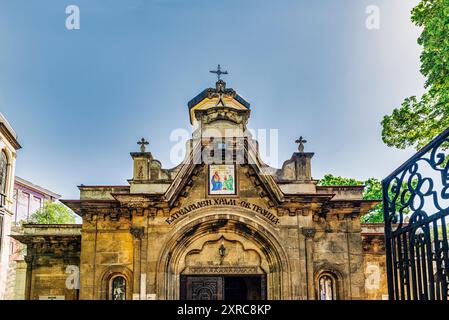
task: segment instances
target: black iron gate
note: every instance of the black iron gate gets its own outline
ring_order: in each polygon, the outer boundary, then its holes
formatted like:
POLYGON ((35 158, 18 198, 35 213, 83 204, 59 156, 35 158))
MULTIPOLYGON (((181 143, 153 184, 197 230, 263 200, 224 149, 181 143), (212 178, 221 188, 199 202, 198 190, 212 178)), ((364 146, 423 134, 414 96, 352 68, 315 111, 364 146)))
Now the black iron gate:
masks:
POLYGON ((382 181, 385 225, 385 233, 389 298, 393 300, 447 300, 449 296, 449 251, 448 247, 449 211, 449 128, 445 131, 396 170, 382 181))

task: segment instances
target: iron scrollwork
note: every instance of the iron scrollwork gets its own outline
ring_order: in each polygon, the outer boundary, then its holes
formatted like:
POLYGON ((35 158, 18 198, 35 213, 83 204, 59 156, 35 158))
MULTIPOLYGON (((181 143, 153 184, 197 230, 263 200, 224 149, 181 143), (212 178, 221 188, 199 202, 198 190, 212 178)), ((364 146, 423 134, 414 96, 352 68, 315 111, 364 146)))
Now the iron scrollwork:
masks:
POLYGON ((449 128, 441 134, 402 165, 382 182, 383 190, 383 197, 389 293, 390 299, 448 300, 449 296, 449 259, 448 233, 447 229, 449 210, 449 128))

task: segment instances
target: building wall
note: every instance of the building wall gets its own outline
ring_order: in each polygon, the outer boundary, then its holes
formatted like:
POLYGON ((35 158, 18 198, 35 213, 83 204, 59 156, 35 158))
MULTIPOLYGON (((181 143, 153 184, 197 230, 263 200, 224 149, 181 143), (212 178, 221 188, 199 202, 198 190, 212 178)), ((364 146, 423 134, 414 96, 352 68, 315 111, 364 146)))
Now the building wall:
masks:
POLYGON ((8 163, 7 167, 6 192, 5 191, 6 199, 5 206, 0 209, 0 214, 3 218, 2 235, 0 241, 1 246, 0 249, 0 299, 3 299, 5 295, 9 262, 10 244, 10 236, 9 238, 13 213, 13 196, 14 176, 16 161, 16 150, 3 134, 0 133, 0 151, 6 153, 8 163))
MULTIPOLYGON (((364 284, 364 271, 362 249, 362 241, 360 224, 358 218, 352 219, 339 219, 336 215, 327 220, 324 228, 319 228, 315 237, 314 244, 314 251, 313 255, 314 267, 315 290, 317 290, 320 273, 323 269, 331 274, 339 285, 337 289, 337 296, 341 299, 365 299, 364 284)), ((316 292, 317 297, 319 292, 316 292)))
MULTIPOLYGON (((21 263, 16 272, 24 273, 28 270, 31 279, 29 299, 61 298, 68 299, 109 299, 109 279, 115 275, 124 275, 127 280, 127 299, 179 299, 179 275, 213 274, 215 268, 225 267, 229 270, 236 269, 241 275, 248 268, 250 274, 266 274, 268 284, 267 293, 269 299, 319 299, 319 279, 322 274, 332 275, 336 285, 336 299, 358 299, 379 300, 387 298, 385 262, 382 234, 378 232, 368 234, 365 230, 380 229, 380 226, 362 225, 364 233, 360 234, 360 226, 357 219, 349 223, 336 219, 325 228, 318 227, 322 222, 314 223, 316 229, 302 226, 308 217, 288 217, 276 231, 267 224, 257 223, 251 215, 243 210, 230 210, 226 207, 217 207, 212 210, 196 212, 173 228, 164 225, 165 217, 135 216, 131 218, 126 215, 114 219, 98 216, 83 225, 81 250, 62 237, 64 233, 58 230, 58 225, 40 229, 43 234, 54 233, 60 236, 50 241, 61 244, 43 248, 29 243, 28 269, 21 263), (66 287, 68 265, 80 266, 80 292, 66 287), (268 244, 261 245, 260 237, 265 237, 272 232, 272 240, 278 242, 279 247, 268 244), (281 254, 284 260, 274 265, 267 258, 272 258, 277 254, 281 254), (226 247, 226 257, 221 261, 218 248, 223 243, 226 247), (238 224, 243 222, 246 234, 237 231, 244 227, 238 224), (271 271, 277 267, 281 269, 278 273, 271 271), (222 217, 226 217, 228 221, 223 223, 222 217)), ((72 233, 77 234, 82 227, 75 227, 72 233)))
POLYGON ((386 261, 384 241, 384 227, 383 223, 376 223, 372 224, 364 224, 362 228, 363 244, 364 253, 365 285, 366 298, 372 300, 387 300, 388 298, 387 276, 386 267, 386 261))
MULTIPOLYGON (((11 219, 11 235, 24 233, 21 224, 29 221, 32 214, 44 206, 45 201, 55 201, 61 197, 59 195, 20 178, 16 177, 14 184, 13 199, 13 215, 11 219)), ((5 294, 4 298, 8 300, 22 300, 25 296, 25 282, 26 274, 23 270, 25 264, 26 267, 25 259, 26 247, 14 238, 10 238, 10 249, 9 264, 5 294)))
POLYGON ((24 259, 16 259, 18 260, 11 259, 9 265, 5 297, 5 300, 25 300, 26 278, 26 263, 24 259))
POLYGON ((29 293, 26 293, 26 298, 33 300, 49 300, 53 299, 64 300, 78 300, 77 291, 67 287, 66 283, 68 276, 66 269, 68 265, 79 265, 79 260, 75 257, 50 256, 38 255, 32 260, 33 268, 30 280, 32 284, 29 290, 29 293))
POLYGON ((81 249, 80 282, 80 299, 86 299, 103 300, 107 299, 108 291, 104 284, 108 277, 112 276, 116 273, 127 275, 128 285, 130 289, 133 283, 133 279, 130 275, 134 267, 134 246, 132 236, 129 230, 130 226, 130 222, 124 219, 116 222, 104 221, 96 221, 94 226, 83 228, 81 249))
POLYGON ((19 177, 16 177, 14 185, 13 198, 13 209, 14 215, 13 222, 17 224, 23 221, 26 222, 30 219, 32 214, 37 210, 43 207, 46 201, 56 202, 61 196, 19 177))
POLYGON ((23 295, 25 299, 38 300, 46 300, 50 299, 65 300, 76 300, 79 296, 79 276, 80 254, 80 236, 81 230, 80 225, 59 225, 25 224, 22 233, 13 235, 14 238, 27 245, 27 254, 25 258, 25 262, 19 261, 15 272, 21 274, 25 272, 26 276, 23 278, 19 275, 12 290, 16 292, 15 299, 19 299, 23 295), (25 291, 20 291, 23 284, 23 279, 25 279, 24 283, 25 291))
MULTIPOLYGON (((16 177, 14 185, 13 198, 13 213, 11 227, 11 234, 14 235, 23 233, 22 223, 29 222, 32 214, 37 210, 43 207, 45 201, 56 201, 60 196, 54 193, 20 178, 16 177)), ((11 237, 9 263, 5 299, 12 300, 20 300, 24 298, 25 294, 25 281, 26 273, 22 271, 25 264, 24 257, 26 251, 26 247, 18 241, 11 237)))
POLYGON ((14 205, 13 203, 14 212, 13 223, 19 223, 22 221, 28 221, 34 212, 42 207, 45 199, 44 197, 40 197, 26 189, 25 190, 21 187, 16 185, 14 189, 14 205))

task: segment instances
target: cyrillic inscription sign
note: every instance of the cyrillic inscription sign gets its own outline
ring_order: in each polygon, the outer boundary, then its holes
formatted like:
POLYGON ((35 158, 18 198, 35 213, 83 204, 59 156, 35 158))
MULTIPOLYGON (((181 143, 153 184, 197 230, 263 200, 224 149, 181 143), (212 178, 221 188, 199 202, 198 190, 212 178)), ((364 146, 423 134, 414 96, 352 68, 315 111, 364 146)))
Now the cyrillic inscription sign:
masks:
POLYGON ((262 272, 258 266, 189 266, 182 274, 200 274, 202 275, 207 274, 259 274, 262 272))
POLYGON ((273 224, 278 226, 279 220, 275 214, 271 213, 268 209, 265 209, 256 204, 244 200, 221 198, 216 198, 214 199, 210 199, 202 200, 197 202, 181 208, 169 216, 166 220, 167 224, 171 224, 176 220, 189 213, 196 210, 207 207, 220 206, 230 206, 244 208, 248 209, 256 213, 261 215, 273 224))

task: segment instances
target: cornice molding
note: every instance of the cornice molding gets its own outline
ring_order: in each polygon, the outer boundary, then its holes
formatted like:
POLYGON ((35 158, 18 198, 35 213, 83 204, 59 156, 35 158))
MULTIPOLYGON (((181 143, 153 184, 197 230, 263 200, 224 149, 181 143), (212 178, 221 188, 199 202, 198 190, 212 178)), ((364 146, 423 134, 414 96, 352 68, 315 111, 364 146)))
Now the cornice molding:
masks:
POLYGON ((11 133, 4 123, 0 122, 0 133, 4 135, 4 136, 16 151, 22 148, 18 141, 17 140, 11 133))

